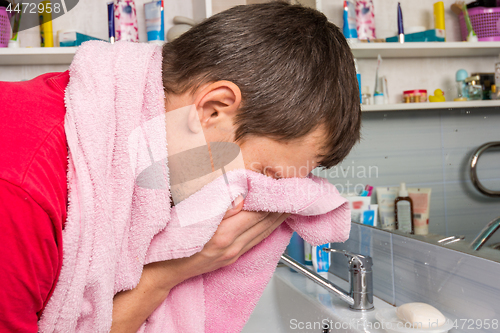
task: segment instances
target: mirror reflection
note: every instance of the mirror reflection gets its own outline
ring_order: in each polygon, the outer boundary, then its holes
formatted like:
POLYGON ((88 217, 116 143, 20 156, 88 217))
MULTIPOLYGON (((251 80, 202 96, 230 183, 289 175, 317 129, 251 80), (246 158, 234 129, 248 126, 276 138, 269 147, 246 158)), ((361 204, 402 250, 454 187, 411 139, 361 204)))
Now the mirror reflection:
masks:
POLYGON ((465 109, 428 110, 391 112, 364 112, 363 117, 362 139, 342 164, 329 170, 317 171, 318 175, 328 178, 349 201, 352 211, 352 221, 430 242, 494 260, 500 261, 500 233, 497 229, 500 222, 500 137, 498 130, 500 115, 494 108, 465 109))

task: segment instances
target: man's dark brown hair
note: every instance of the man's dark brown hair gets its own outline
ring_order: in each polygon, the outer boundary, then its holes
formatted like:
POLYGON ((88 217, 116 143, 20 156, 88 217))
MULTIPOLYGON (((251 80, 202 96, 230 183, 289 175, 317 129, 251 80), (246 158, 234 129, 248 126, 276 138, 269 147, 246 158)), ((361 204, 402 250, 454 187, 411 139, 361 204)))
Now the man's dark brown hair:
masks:
POLYGON ((235 118, 236 131, 235 140, 243 140, 247 135, 264 136, 281 142, 303 137, 323 124, 326 131, 324 147, 325 154, 321 158, 320 166, 328 168, 340 163, 359 139, 361 117, 359 92, 352 53, 340 30, 321 13, 312 9, 280 2, 273 2, 264 4, 237 6, 209 18, 197 25, 174 41, 166 44, 163 49, 163 84, 166 93, 181 94, 208 82, 227 80, 239 85, 242 95, 242 104, 235 118))

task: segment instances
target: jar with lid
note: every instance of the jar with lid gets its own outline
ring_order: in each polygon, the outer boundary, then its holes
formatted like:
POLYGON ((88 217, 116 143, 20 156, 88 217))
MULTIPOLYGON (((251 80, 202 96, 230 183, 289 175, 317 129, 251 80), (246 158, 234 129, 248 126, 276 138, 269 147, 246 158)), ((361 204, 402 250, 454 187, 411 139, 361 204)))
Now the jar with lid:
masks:
POLYGON ((480 80, 479 79, 479 84, 482 86, 483 100, 491 100, 492 98, 491 88, 492 84, 494 84, 495 77, 495 73, 472 73, 471 76, 479 76, 480 80))
POLYGON ((483 91, 482 86, 480 82, 480 77, 477 75, 469 77, 465 79, 465 81, 466 86, 469 100, 482 100, 483 98, 483 91))

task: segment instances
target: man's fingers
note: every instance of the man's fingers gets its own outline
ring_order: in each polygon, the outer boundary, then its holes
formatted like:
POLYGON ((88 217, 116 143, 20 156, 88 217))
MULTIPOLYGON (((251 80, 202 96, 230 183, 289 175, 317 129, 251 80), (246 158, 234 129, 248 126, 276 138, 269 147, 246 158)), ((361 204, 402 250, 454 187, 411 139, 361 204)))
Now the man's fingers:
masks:
POLYGON ((236 246, 242 246, 238 256, 240 256, 246 252, 266 238, 288 218, 291 214, 274 213, 273 215, 268 216, 269 221, 264 221, 256 225, 250 229, 238 239, 235 243, 236 246))
POLYGON ((241 211, 243 207, 244 201, 243 197, 240 195, 234 200, 231 206, 227 211, 223 218, 223 220, 235 215, 241 211))
POLYGON ((218 235, 224 238, 230 239, 233 241, 253 227, 266 219, 271 213, 265 212, 259 212, 241 211, 236 215, 232 216, 222 220, 216 232, 218 235))

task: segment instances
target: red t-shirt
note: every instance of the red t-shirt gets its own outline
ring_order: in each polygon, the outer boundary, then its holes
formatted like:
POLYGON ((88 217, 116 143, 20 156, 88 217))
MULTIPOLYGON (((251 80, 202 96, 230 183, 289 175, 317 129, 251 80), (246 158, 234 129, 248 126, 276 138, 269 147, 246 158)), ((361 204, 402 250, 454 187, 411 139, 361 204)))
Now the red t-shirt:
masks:
POLYGON ((38 332, 37 322, 56 285, 62 264, 62 228, 66 218, 67 200, 67 182, 66 178, 67 158, 67 150, 64 123, 65 108, 64 99, 64 91, 69 80, 69 71, 61 73, 48 73, 25 82, 0 82, 0 332, 38 332))

